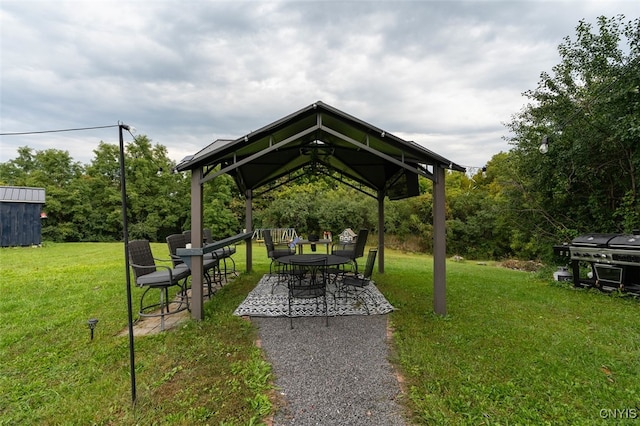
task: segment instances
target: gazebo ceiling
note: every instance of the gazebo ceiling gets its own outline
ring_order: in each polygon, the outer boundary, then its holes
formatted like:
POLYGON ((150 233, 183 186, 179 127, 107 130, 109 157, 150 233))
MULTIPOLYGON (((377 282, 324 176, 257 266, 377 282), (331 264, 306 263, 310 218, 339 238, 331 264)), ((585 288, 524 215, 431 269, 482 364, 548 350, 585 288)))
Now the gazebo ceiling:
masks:
POLYGON ((307 170, 327 174, 337 179, 347 178, 394 199, 398 199, 418 195, 418 175, 433 179, 433 167, 441 167, 464 172, 463 167, 413 142, 406 141, 332 107, 320 101, 235 140, 217 140, 193 156, 185 158, 175 169, 182 171, 204 168, 203 182, 226 172, 233 177, 241 191, 257 190, 279 179, 307 170))

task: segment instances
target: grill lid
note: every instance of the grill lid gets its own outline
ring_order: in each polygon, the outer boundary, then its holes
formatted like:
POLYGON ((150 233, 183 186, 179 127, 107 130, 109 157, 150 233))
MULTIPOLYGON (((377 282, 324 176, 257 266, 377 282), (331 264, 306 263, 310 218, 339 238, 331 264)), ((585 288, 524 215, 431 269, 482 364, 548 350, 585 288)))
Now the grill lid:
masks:
POLYGON ((614 248, 622 248, 640 250, 640 231, 634 230, 634 234, 624 235, 619 235, 613 238, 609 242, 609 247, 614 248))
POLYGON ((572 241, 572 246, 591 247, 606 247, 612 239, 619 236, 619 234, 605 234, 594 233, 576 237, 572 241))

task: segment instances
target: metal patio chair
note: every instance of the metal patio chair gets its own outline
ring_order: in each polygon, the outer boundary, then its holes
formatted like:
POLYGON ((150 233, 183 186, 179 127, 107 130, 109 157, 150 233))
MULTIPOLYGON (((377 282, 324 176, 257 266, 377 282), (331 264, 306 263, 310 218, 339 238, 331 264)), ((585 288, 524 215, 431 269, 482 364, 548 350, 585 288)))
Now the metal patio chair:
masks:
POLYGON ((361 229, 358 233, 355 243, 337 243, 332 246, 332 254, 348 258, 352 261, 355 273, 358 273, 358 268, 357 259, 364 256, 364 251, 368 236, 369 231, 365 229, 361 229))
POLYGON ((286 245, 280 245, 276 246, 273 241, 270 230, 263 230, 263 234, 264 242, 268 257, 271 261, 269 269, 270 274, 274 273, 274 267, 277 277, 277 281, 272 286, 272 294, 275 288, 275 287, 286 282, 288 273, 291 271, 288 265, 284 265, 277 262, 277 259, 281 257, 295 254, 295 248, 293 249, 286 245))
MULTIPOLYGON (((214 293, 213 288, 213 284, 215 283, 221 286, 222 280, 220 272, 218 259, 205 256, 203 256, 203 275, 207 284, 207 292, 206 296, 210 298, 214 293)), ((173 266, 176 268, 182 265, 186 266, 181 258, 176 254, 178 248, 185 248, 187 243, 186 238, 183 234, 173 234, 166 237, 166 241, 168 246, 169 252, 173 266)))
POLYGON ((378 248, 371 248, 368 253, 367 259, 364 271, 362 274, 354 273, 346 273, 338 283, 338 289, 336 296, 344 295, 345 298, 353 298, 357 303, 361 303, 365 308, 368 314, 370 314, 368 303, 363 296, 366 296, 376 306, 377 302, 370 290, 371 278, 373 271, 378 248))
MULTIPOLYGON (((212 252, 214 256, 221 260, 223 264, 224 273, 225 279, 229 275, 233 275, 237 276, 237 273, 235 261, 232 256, 232 255, 236 253, 236 249, 235 245, 228 245, 230 246, 223 247, 212 252), (232 266, 230 269, 227 266, 227 260, 231 260, 232 266)), ((210 228, 203 229, 203 234, 204 244, 211 244, 215 242, 214 238, 213 240, 211 229, 210 228)))
MULTIPOLYGON (((217 249, 204 255, 204 258, 218 259, 222 264, 220 274, 226 278, 229 274, 237 275, 235 261, 231 256, 236 252, 235 246, 230 246, 217 249), (232 260, 233 268, 229 271, 227 265, 227 259, 232 260)), ((210 229, 203 229, 203 246, 214 242, 210 229)), ((186 239, 186 243, 192 243, 192 230, 186 230, 182 232, 186 239)))
POLYGON ((320 298, 323 302, 325 321, 325 326, 328 326, 327 284, 327 260, 325 257, 307 260, 299 259, 295 264, 291 265, 292 273, 288 274, 288 315, 290 318, 290 328, 293 328, 293 320, 294 314, 292 310, 292 306, 296 299, 315 299, 316 303, 316 310, 318 310, 320 298))
POLYGON ((187 281, 190 276, 190 270, 185 266, 170 267, 163 265, 156 265, 156 260, 153 256, 150 245, 149 240, 135 240, 128 243, 128 253, 130 260, 130 265, 133 271, 136 285, 140 287, 146 287, 140 299, 139 317, 161 317, 161 330, 164 330, 164 322, 165 316, 183 311, 189 308, 187 281), (145 302, 145 298, 151 289, 160 290, 160 302, 145 302), (177 298, 169 300, 169 288, 174 286, 180 287, 177 298), (172 305, 177 307, 171 312, 172 305), (159 308, 159 313, 154 312, 159 308))

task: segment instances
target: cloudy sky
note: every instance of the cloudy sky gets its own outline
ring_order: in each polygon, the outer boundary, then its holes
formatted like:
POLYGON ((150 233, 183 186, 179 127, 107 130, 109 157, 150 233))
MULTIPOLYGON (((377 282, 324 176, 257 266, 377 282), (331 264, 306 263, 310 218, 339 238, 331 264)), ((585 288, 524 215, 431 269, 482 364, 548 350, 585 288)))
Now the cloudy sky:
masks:
MULTIPOLYGON (((0 45, 0 133, 26 132, 115 125, 120 121, 137 127, 138 132, 167 147, 170 158, 177 161, 219 138, 237 138, 319 100, 403 138, 414 141, 463 166, 481 167, 496 153, 508 150, 506 122, 528 102, 521 93, 537 86, 540 74, 559 62, 557 47, 566 35, 573 38, 580 18, 594 23, 597 16, 623 14, 629 19, 640 16, 639 1, 374 1, 272 1, 136 0, 103 1, 1 0, 0 5, 1 34, 0 45)), ((100 141, 117 143, 117 128, 70 132, 0 137, 0 163, 16 157, 20 145, 39 150, 54 148, 68 151, 77 162, 89 163, 100 141)))

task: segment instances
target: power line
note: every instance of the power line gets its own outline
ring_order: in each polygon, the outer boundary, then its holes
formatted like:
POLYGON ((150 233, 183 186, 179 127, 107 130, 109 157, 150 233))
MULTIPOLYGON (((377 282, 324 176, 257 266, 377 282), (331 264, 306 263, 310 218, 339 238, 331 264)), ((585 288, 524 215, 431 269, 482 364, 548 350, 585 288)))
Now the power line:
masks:
POLYGON ((89 130, 119 127, 119 123, 115 125, 100 126, 77 128, 64 129, 52 130, 36 131, 24 132, 14 132, 0 133, 0 136, 10 136, 23 135, 42 134, 51 133, 68 132, 89 130))

